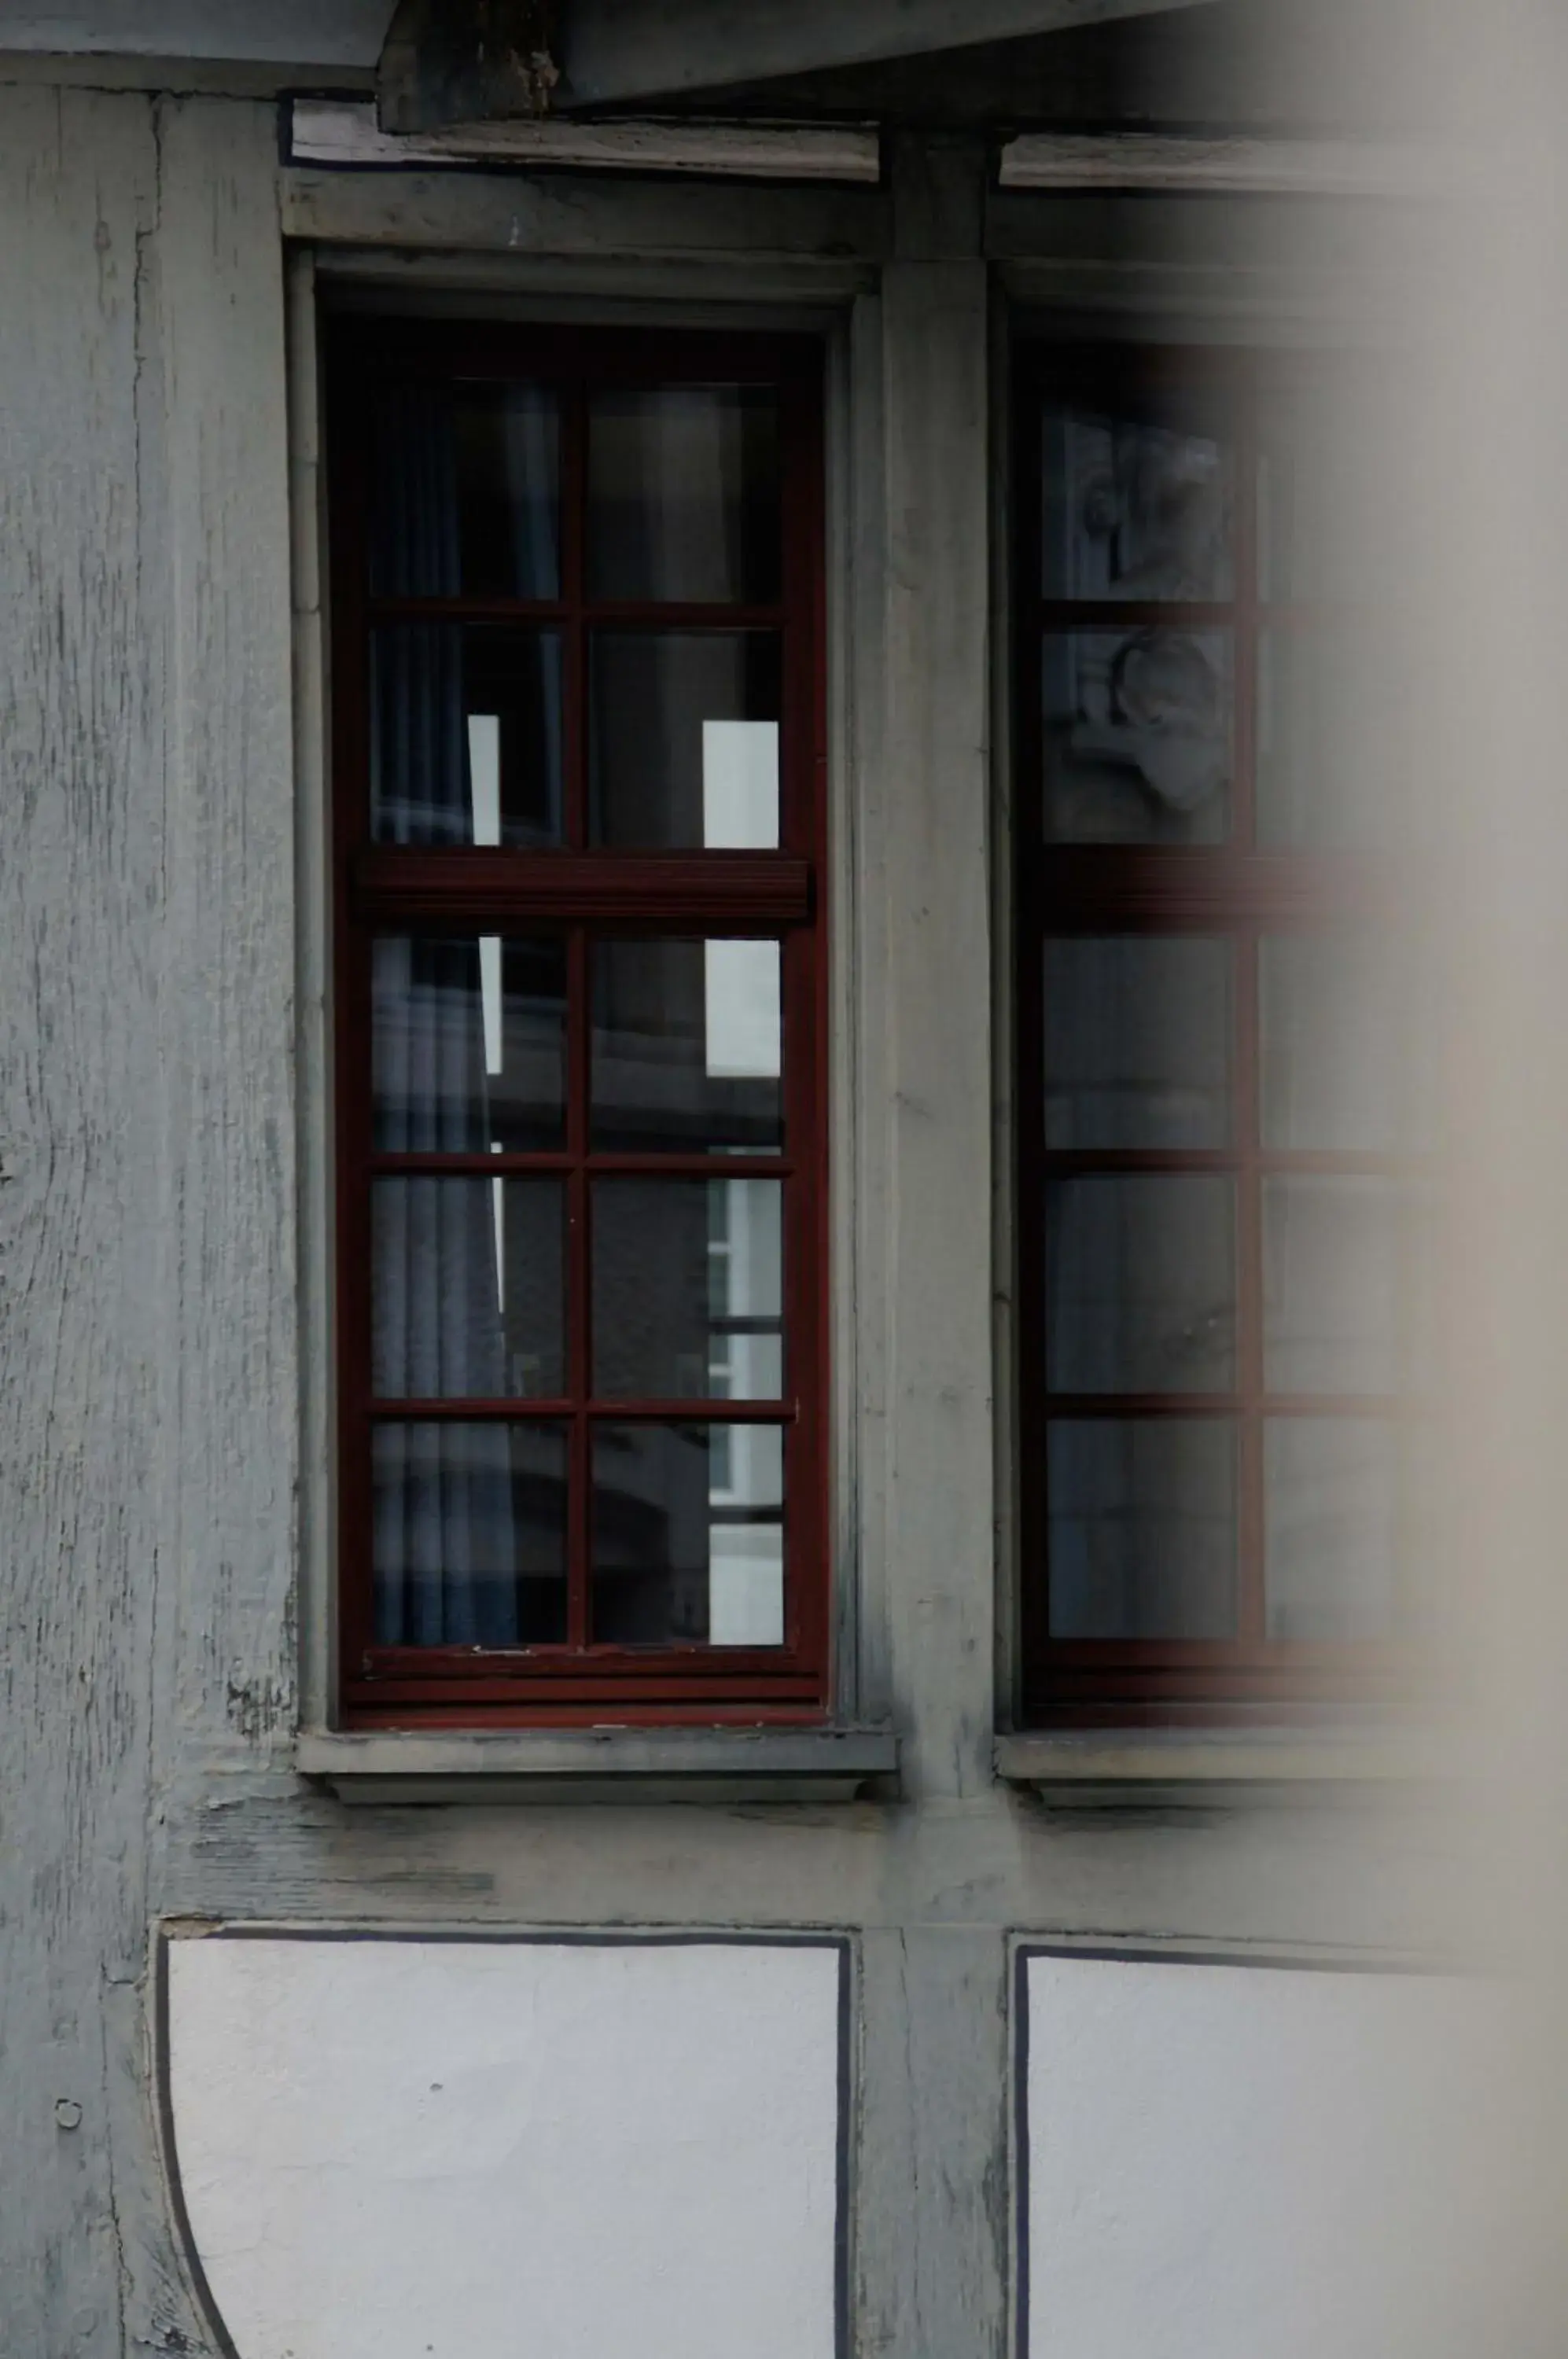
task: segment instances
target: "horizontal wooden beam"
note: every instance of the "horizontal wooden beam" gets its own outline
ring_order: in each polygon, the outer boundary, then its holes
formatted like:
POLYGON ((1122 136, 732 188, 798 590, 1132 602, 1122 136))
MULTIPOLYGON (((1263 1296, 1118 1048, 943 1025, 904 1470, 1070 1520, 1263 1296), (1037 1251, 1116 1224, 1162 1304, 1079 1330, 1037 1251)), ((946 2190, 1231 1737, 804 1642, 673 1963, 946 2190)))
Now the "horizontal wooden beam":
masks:
POLYGON ((1040 133, 1019 135, 1003 144, 997 178, 1003 190, 1140 191, 1368 197, 1420 194, 1435 183, 1435 168, 1413 149, 1366 140, 1183 136, 1135 134, 1090 135, 1040 133))
POLYGON ((292 163, 371 168, 480 165, 685 174, 777 180, 877 183, 880 173, 879 136, 875 127, 817 125, 790 126, 617 121, 614 123, 513 120, 455 125, 441 131, 405 136, 381 130, 371 103, 299 99, 291 102, 288 154, 292 163))

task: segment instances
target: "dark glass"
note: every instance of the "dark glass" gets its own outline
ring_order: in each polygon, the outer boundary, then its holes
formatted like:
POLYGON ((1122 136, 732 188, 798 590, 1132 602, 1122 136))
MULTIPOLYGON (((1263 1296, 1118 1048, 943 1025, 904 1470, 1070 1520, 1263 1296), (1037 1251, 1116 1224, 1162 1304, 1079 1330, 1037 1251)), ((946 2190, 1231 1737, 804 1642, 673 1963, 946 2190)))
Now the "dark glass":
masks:
POLYGON ((1042 641, 1043 811, 1045 832, 1052 842, 1171 843, 1216 843, 1228 834, 1232 756, 1232 640, 1229 632, 1141 628, 1049 633, 1042 641))
POLYGON ((1411 943, 1385 932, 1265 936, 1259 941, 1260 1064, 1263 1144, 1269 1148, 1388 1153, 1418 1151, 1432 1145, 1435 1049, 1431 1010, 1411 943))
POLYGON ((1425 1242, 1431 1205, 1409 1182, 1380 1177, 1299 1174, 1263 1181, 1264 1334, 1266 1380, 1271 1391, 1286 1393, 1387 1394, 1432 1378, 1432 1332, 1426 1294, 1425 1242))
POLYGON ((628 1646, 682 1644, 774 1646, 783 1643, 783 1434, 780 1427, 639 1423, 594 1425, 592 1631, 596 1643, 628 1646))
POLYGON ((778 723, 780 711, 780 646, 776 632, 661 632, 605 629, 593 633, 590 650, 590 832, 593 842, 619 849, 772 848, 779 842, 778 723))
POLYGON ((1045 944, 1045 1142, 1051 1148, 1206 1148, 1223 1147, 1230 1136, 1231 945, 1222 939, 1143 937, 1056 939, 1045 944))
POLYGON ((1232 527, 1234 460, 1227 407, 1218 389, 1171 386, 1122 388, 1104 403, 1086 399, 1046 408, 1041 427, 1043 498, 1041 591, 1049 598, 1207 601, 1227 600, 1233 592, 1232 527))
POLYGON ((592 1220, 593 1389, 597 1397, 779 1399, 783 1391, 782 1255, 782 1183, 768 1180, 616 1178, 593 1182, 592 1220))
POLYGON ((1185 1175, 1077 1177, 1051 1183, 1047 1209, 1047 1368, 1051 1389, 1070 1393, 1201 1393, 1228 1391, 1236 1379, 1235 1188, 1229 1178, 1185 1175))
POLYGON ((412 383, 387 385, 372 404, 371 588, 377 596, 495 596, 554 600, 559 594, 559 417, 555 393, 527 383, 412 383))
POLYGON ((563 1644, 567 1636, 567 1440, 565 1426, 552 1421, 476 1423, 383 1420, 375 1425, 372 1442, 374 1623, 376 1643, 388 1646, 509 1647, 563 1644))
POLYGON ((372 1391, 377 1398, 558 1398, 566 1389, 564 1339, 563 1183, 555 1180, 417 1176, 378 1179, 372 1183, 372 1391))
POLYGON ((592 1144, 597 1151, 774 1152, 782 1143, 780 947, 777 940, 615 940, 592 944, 592 1144))
POLYGON ((1421 1504, 1432 1470, 1410 1433, 1392 1423, 1356 1419, 1281 1418, 1266 1420, 1264 1439, 1267 1629, 1275 1641, 1323 1645, 1363 1645, 1390 1639, 1408 1620, 1401 1595, 1415 1532, 1432 1524, 1421 1504))
POLYGON ((378 1152, 538 1152, 564 1145, 566 954, 560 940, 485 934, 378 937, 372 949, 373 1137, 378 1152))
POLYGON ((588 415, 588 593, 595 599, 765 603, 779 598, 781 581, 781 506, 777 393, 769 386, 673 386, 645 389, 604 389, 590 394, 588 415))
POLYGON ((371 824, 376 842, 421 847, 475 845, 539 848, 562 842, 561 643, 557 634, 487 625, 421 624, 384 625, 372 633, 371 824))
POLYGON ((1062 1419, 1049 1427, 1047 1476, 1050 1630, 1055 1639, 1225 1640, 1235 1636, 1236 1613, 1236 1444, 1233 1426, 1228 1419, 1182 1417, 1154 1420, 1062 1419))

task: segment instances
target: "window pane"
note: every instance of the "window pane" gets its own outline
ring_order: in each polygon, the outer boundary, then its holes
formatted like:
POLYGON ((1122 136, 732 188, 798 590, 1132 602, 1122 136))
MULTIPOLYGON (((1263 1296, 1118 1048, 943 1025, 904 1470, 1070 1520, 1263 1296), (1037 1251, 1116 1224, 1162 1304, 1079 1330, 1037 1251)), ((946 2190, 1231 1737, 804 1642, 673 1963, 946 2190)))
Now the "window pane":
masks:
POLYGON ((1080 631, 1046 636, 1042 647, 1045 832, 1053 841, 1171 843, 1220 842, 1226 834, 1232 764, 1232 644, 1230 633, 1143 628, 1128 631, 1080 631))
POLYGON ((615 848, 772 849, 779 841, 779 737, 781 652, 776 633, 600 631, 591 642, 590 830, 593 842, 615 848))
POLYGON ((782 1184, 766 1180, 618 1179, 595 1180, 593 1191, 593 1390, 599 1398, 700 1398, 778 1399, 784 1389, 781 1283, 782 1184))
POLYGON ((1235 1186, 1229 1179, 1203 1176, 1097 1176, 1060 1180, 1047 1189, 1047 1382, 1058 1393, 1227 1391, 1235 1382, 1235 1186))
POLYGON ((1112 403, 1085 401, 1048 408, 1042 421, 1042 593, 1051 599, 1225 600, 1232 594, 1231 518, 1234 461, 1224 399, 1212 389, 1168 387, 1119 390, 1112 403))
POLYGON ((563 1145, 566 1019, 565 946, 557 940, 487 935, 387 936, 374 941, 372 957, 374 1144, 379 1152, 534 1152, 563 1145))
POLYGON ((558 596, 559 409, 554 393, 532 384, 467 383, 389 385, 376 398, 373 410, 372 587, 378 596, 444 597, 458 594, 549 599, 558 596))
POLYGON ((657 601, 768 603, 779 596, 781 511, 777 394, 770 386, 672 386, 601 391, 590 396, 588 430, 589 588, 594 598, 657 601))
POLYGON ((1410 946, 1387 935, 1265 936, 1258 944, 1263 1143, 1270 1148, 1380 1152, 1416 1151, 1432 1145, 1434 1042, 1421 1017, 1420 982, 1410 946))
POLYGON ((373 1430, 374 1624, 377 1644, 393 1646, 513 1646, 564 1643, 567 1634, 566 1538, 567 1445, 565 1427, 551 1421, 480 1424, 381 1421, 373 1430))
POLYGON ((1376 601, 1380 606, 1408 594, 1416 551, 1414 526, 1421 508, 1441 496, 1442 485, 1423 472, 1421 408, 1391 377, 1315 368, 1291 378, 1262 379, 1258 386, 1257 501, 1259 596, 1268 601, 1376 601))
POLYGON ((1159 1420, 1061 1420, 1049 1428, 1047 1473, 1050 1628, 1057 1639, 1225 1639, 1235 1634, 1236 1582, 1236 1449, 1230 1420, 1183 1417, 1159 1420))
POLYGON ((779 1427, 648 1424, 596 1425, 593 1446, 593 1636, 599 1644, 651 1645, 676 1643, 773 1646, 783 1643, 783 1433, 779 1427))
POLYGON ((1432 1324, 1427 1310, 1425 1238, 1431 1215, 1424 1195, 1402 1181, 1371 1177, 1300 1175, 1267 1179, 1263 1185, 1265 1381, 1277 1393, 1390 1394, 1431 1375, 1432 1324))
POLYGON ((592 945, 592 1132, 593 1147, 602 1151, 772 1152, 782 1145, 780 947, 777 940, 611 940, 592 945))
POLYGON ((373 704, 371 757, 372 833, 376 842, 417 846, 489 845, 526 848, 558 844, 562 840, 561 648, 558 635, 481 625, 411 624, 383 626, 372 634, 373 704))
MULTIPOLYGON (((1395 1425, 1348 1419, 1279 1419, 1265 1421, 1265 1485, 1267 1625, 1270 1639, 1308 1644, 1364 1644, 1389 1638, 1408 1618, 1399 1594, 1430 1468, 1410 1435, 1395 1425)), ((1430 1527, 1430 1510, 1419 1519, 1430 1527)))
POLYGON ((1224 940, 1195 938, 1060 938, 1045 947, 1046 1143, 1052 1148, 1204 1148, 1223 1146, 1230 1136, 1231 946, 1224 940))
POLYGON ((376 1398, 553 1398, 564 1393, 563 1185, 558 1180, 419 1176, 376 1180, 372 1186, 372 1390, 376 1398))
POLYGON ((1389 664, 1395 636, 1388 630, 1317 620, 1259 631, 1257 652, 1257 814, 1259 842, 1279 849, 1383 850, 1421 840, 1432 832, 1431 813, 1423 817, 1409 757, 1410 696, 1413 693, 1389 664))

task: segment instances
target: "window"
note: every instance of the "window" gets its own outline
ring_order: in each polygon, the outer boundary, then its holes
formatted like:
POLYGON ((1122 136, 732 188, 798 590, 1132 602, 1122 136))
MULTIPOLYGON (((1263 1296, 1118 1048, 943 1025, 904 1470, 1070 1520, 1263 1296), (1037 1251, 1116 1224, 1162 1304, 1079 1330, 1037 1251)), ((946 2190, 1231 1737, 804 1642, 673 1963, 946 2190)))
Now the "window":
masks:
POLYGON ((1371 641, 1357 625, 1389 548, 1326 472, 1356 461, 1332 374, 1241 355, 1030 353, 1019 375, 1018 990, 1024 1704, 1036 1722, 1103 1723, 1260 1716, 1388 1690, 1421 1622, 1420 1517, 1433 1511, 1421 1395, 1432 1361, 1423 1285, 1433 1109, 1420 1025, 1410 871, 1395 890, 1397 764, 1379 764, 1379 681, 1359 677, 1371 641))
POLYGON ((811 1719, 827 1705, 822 920, 822 765, 820 357, 811 342, 354 321, 331 345, 341 1452, 339 1506, 343 1709, 348 1722, 811 1719))

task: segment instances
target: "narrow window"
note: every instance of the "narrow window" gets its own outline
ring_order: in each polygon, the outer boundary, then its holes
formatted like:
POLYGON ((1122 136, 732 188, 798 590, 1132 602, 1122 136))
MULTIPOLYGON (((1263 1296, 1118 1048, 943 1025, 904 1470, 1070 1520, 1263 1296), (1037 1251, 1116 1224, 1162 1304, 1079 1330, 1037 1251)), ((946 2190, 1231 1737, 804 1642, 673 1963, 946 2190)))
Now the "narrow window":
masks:
POLYGON ((341 1420, 340 1546, 343 1707, 350 1721, 810 1718, 827 1704, 824 1469, 820 357, 810 342, 364 321, 343 320, 331 347, 341 1420))
POLYGON ((1411 956, 1390 878, 1392 778, 1378 772, 1377 712, 1388 683, 1357 680, 1356 603, 1383 593, 1356 541, 1357 509, 1325 471, 1346 464, 1347 438, 1325 388, 1246 355, 1057 353, 1028 356, 1018 392, 1018 1169, 1025 1707, 1036 1721, 1103 1722, 1268 1715, 1387 1689, 1421 1623, 1420 1535, 1432 1489, 1418 1397, 1431 1375, 1421 1272, 1432 1113, 1411 956))

